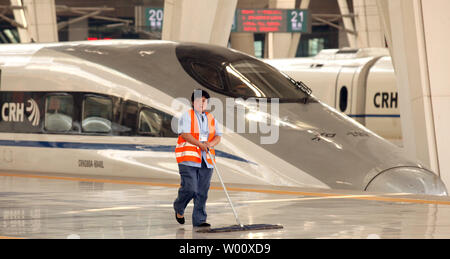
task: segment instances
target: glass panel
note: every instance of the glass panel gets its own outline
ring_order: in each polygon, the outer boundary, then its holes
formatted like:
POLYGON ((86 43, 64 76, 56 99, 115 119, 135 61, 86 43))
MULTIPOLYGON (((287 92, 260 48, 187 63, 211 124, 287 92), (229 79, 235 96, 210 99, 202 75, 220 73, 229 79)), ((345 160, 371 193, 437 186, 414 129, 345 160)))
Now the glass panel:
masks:
POLYGON ((341 112, 345 112, 347 108, 348 100, 348 91, 346 86, 343 86, 340 91, 340 98, 339 105, 341 112))
POLYGON ((305 93, 299 89, 299 87, 294 84, 294 81, 287 76, 267 65, 266 64, 248 60, 244 60, 238 62, 232 63, 226 67, 226 69, 230 83, 230 94, 239 97, 277 98, 290 100, 295 99, 302 99, 307 97, 305 93))
POLYGON ((309 40, 309 55, 312 56, 316 56, 323 48, 324 50, 325 40, 324 38, 315 38, 309 40))
POLYGON ((124 130, 120 131, 122 135, 129 135, 134 134, 136 133, 137 121, 138 111, 138 107, 137 103, 136 103, 128 101, 123 105, 123 113, 122 111, 123 116, 122 121, 122 125, 121 125, 124 130))
POLYGON ((198 76, 202 80, 214 87, 220 89, 224 89, 220 75, 219 71, 213 67, 205 64, 197 63, 193 63, 192 66, 193 70, 198 76))
POLYGON ((82 123, 82 128, 84 132, 107 133, 111 131, 112 109, 112 100, 108 98, 97 96, 87 96, 84 101, 82 123))
POLYGON ((73 97, 68 95, 64 95, 60 96, 57 95, 47 96, 46 101, 45 124, 45 129, 48 131, 61 132, 65 132, 70 131, 72 127, 73 107, 73 97))
POLYGON ((172 116, 162 112, 156 110, 152 108, 145 108, 141 110, 139 117, 139 133, 145 135, 153 136, 158 137, 178 137, 178 135, 173 132, 171 126, 172 120, 172 116))

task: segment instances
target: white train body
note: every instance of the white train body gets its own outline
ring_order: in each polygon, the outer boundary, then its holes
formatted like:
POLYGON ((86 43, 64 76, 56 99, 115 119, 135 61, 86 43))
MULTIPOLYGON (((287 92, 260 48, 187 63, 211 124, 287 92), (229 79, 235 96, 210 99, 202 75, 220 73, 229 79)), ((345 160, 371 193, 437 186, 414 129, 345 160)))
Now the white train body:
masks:
MULTIPOLYGON (((188 108, 180 102, 176 110, 172 107, 176 98, 183 97, 189 99, 193 89, 202 87, 190 77, 189 86, 183 89, 187 75, 177 59, 174 50, 177 43, 161 41, 115 40, 109 41, 44 44, 25 44, 0 46, 1 85, 0 92, 3 96, 0 100, 0 126, 16 123, 15 127, 23 125, 35 132, 20 133, 0 132, 0 170, 23 173, 31 172, 44 173, 162 179, 179 180, 179 172, 174 153, 177 136, 163 137, 150 137, 144 134, 132 136, 119 136, 108 134, 80 134, 80 124, 76 133, 60 134, 46 130, 45 102, 44 97, 54 94, 91 95, 107 96, 115 102, 117 98, 121 98, 120 102, 131 101, 138 104, 138 110, 143 107, 152 108, 171 116, 178 117, 188 108), (72 52, 100 59, 105 55, 110 55, 113 50, 123 56, 118 58, 119 68, 127 64, 127 48, 134 48, 133 54, 145 59, 156 55, 161 46, 160 54, 163 58, 157 57, 146 66, 154 71, 145 75, 152 77, 152 82, 145 82, 115 69, 95 62, 71 55, 72 52), (29 114, 26 110, 33 95, 40 97, 40 120, 37 127, 30 125, 29 114), (4 92, 18 95, 21 102, 4 101, 4 92), (165 88, 157 84, 162 83, 174 86, 173 96, 164 92, 165 88)), ((225 182, 249 184, 330 188, 330 186, 252 143, 238 134, 228 131, 216 153, 218 166, 225 172, 224 177, 225 182)), ((143 75, 142 70, 135 73, 143 75)), ((215 175, 212 181, 218 181, 215 175)), ((134 64, 141 67, 145 64, 134 64)), ((130 63, 129 70, 133 70, 130 63)))
POLYGON ((343 50, 331 49, 320 52, 316 57, 310 58, 276 59, 265 59, 264 61, 289 75, 296 80, 302 81, 310 87, 317 98, 349 116, 379 135, 400 145, 402 139, 399 106, 399 100, 395 75, 391 59, 387 49, 373 49, 343 50))

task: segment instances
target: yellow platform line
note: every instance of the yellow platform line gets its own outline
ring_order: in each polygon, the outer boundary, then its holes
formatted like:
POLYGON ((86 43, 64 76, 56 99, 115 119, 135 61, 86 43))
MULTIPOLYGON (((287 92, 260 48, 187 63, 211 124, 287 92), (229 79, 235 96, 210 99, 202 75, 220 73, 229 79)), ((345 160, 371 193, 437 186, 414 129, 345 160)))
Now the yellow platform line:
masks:
POLYGON ((22 237, 16 237, 4 236, 0 236, 0 239, 26 239, 22 237))
POLYGON ((160 183, 150 182, 133 181, 125 180, 102 179, 94 178, 84 178, 74 177, 52 176, 43 175, 25 174, 2 173, 1 173, 0 172, 0 176, 9 176, 13 177, 32 178, 45 179, 54 180, 64 180, 68 181, 87 182, 109 183, 116 184, 142 185, 147 186, 156 186, 165 187, 178 188, 179 184, 160 183))
MULTIPOLYGON (((405 203, 427 204, 446 205, 450 205, 450 201, 429 200, 395 197, 391 197, 372 195, 349 195, 314 192, 288 191, 284 190, 255 189, 231 187, 226 190, 240 192, 249 192, 270 194, 302 196, 309 196, 340 199, 352 199, 374 201, 405 203)), ((175 188, 179 188, 180 184, 174 184, 158 182, 148 182, 123 180, 88 178, 69 177, 28 174, 0 173, 0 176, 46 179, 53 180, 60 180, 84 182, 94 182, 118 184, 138 185, 145 186, 153 186, 175 188)), ((221 187, 210 186, 212 190, 222 190, 221 187)))

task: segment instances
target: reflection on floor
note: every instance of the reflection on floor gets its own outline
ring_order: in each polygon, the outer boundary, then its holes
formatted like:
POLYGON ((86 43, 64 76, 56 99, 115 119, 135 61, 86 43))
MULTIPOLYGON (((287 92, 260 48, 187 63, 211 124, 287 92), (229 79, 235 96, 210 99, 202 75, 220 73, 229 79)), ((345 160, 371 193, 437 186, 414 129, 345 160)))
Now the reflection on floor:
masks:
MULTIPOLYGON (((174 219, 172 203, 177 193, 177 182, 164 183, 160 180, 87 179, 86 177, 76 177, 14 174, 0 173, 0 238, 161 238, 165 239, 202 238, 361 238, 450 238, 450 197, 433 197, 399 194, 384 195, 361 192, 321 190, 310 190, 299 188, 281 188, 262 186, 242 186, 230 185, 230 194, 241 220, 245 224, 282 224, 284 229, 213 234, 197 233, 191 224, 192 203, 186 208, 186 225, 179 225, 174 219)), ((214 227, 222 227, 236 224, 232 211, 220 186, 214 186, 210 191, 207 205, 208 221, 214 227)))

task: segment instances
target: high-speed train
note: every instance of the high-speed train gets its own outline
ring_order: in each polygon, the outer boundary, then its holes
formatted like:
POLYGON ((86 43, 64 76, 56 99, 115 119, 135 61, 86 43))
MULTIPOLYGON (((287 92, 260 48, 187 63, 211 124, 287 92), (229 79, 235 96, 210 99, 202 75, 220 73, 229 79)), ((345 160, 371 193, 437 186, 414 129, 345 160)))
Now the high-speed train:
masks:
POLYGON ((395 74, 389 51, 385 48, 367 48, 365 49, 330 49, 322 50, 317 56, 310 58, 270 59, 264 59, 264 61, 292 77, 305 83, 312 89, 316 97, 327 104, 351 117, 379 135, 397 144, 402 146, 402 138, 399 105, 399 99, 395 74))
POLYGON ((447 195, 447 189, 439 177, 416 161, 411 161, 397 147, 333 108, 323 103, 311 94, 307 87, 259 60, 234 50, 212 45, 163 41, 129 40, 111 40, 107 41, 9 45, 0 46, 0 67, 1 71, 0 94, 0 170, 5 171, 129 177, 167 179, 180 179, 174 152, 177 140, 176 119, 191 106, 181 98, 189 99, 194 89, 205 89, 211 93, 211 110, 224 132, 221 143, 216 147, 217 164, 226 183, 362 190, 378 192, 415 193, 447 195), (253 124, 262 121, 271 122, 269 130, 262 124, 253 124))

